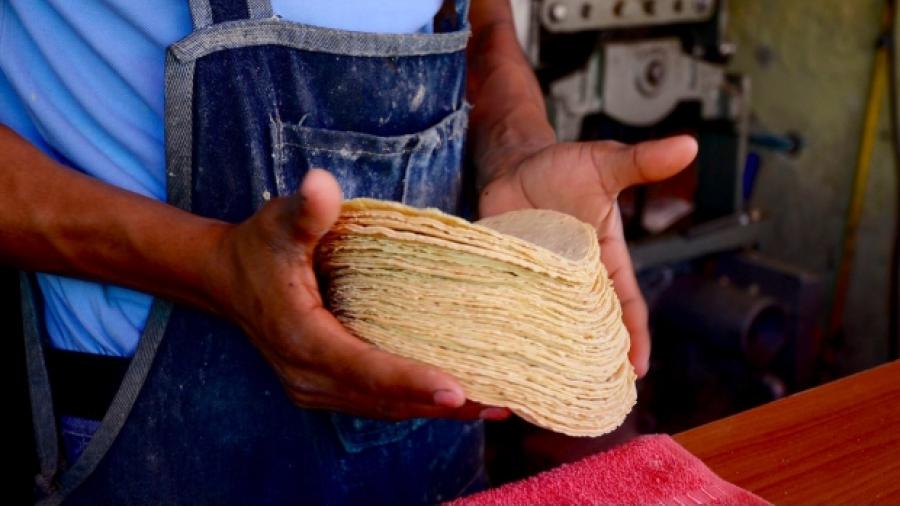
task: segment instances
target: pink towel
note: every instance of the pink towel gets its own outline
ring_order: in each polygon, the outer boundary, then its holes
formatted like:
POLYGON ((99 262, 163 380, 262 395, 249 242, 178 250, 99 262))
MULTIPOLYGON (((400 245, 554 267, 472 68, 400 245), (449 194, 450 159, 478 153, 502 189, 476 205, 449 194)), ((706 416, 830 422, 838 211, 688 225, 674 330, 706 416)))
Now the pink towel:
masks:
POLYGON ((520 481, 478 493, 452 502, 452 506, 473 505, 502 505, 547 504, 561 505, 588 504, 770 504, 757 496, 721 479, 700 461, 667 435, 651 435, 641 437, 611 450, 548 471, 520 481))

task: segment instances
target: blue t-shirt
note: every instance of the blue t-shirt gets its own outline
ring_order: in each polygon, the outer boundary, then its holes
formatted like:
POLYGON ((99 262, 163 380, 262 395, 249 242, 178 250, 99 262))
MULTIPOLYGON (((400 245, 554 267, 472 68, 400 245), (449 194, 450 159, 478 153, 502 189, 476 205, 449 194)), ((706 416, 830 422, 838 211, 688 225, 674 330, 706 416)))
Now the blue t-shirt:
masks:
MULTIPOLYGON (((0 0, 0 122, 9 126, 53 158, 108 183, 160 200, 165 200, 164 111, 164 59, 167 46, 191 33, 192 25, 187 0, 77 0, 0 0)), ((149 312, 152 296, 124 288, 42 273, 37 277, 45 300, 46 325, 52 343, 56 348, 128 357, 134 353, 149 312)), ((272 0, 274 12, 288 20, 339 29, 388 33, 410 33, 428 27, 442 0, 272 0)))

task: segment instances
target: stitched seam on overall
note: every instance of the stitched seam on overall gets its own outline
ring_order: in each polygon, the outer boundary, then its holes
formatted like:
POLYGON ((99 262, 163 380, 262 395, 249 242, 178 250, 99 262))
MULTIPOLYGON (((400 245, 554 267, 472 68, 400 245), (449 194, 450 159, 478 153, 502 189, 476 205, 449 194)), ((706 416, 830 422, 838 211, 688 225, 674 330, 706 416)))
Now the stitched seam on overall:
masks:
POLYGON ((275 144, 272 149, 277 153, 276 162, 283 156, 283 147, 290 146, 304 149, 311 151, 343 153, 349 156, 356 154, 364 154, 374 156, 391 156, 413 152, 422 147, 422 140, 429 131, 439 133, 435 146, 439 147, 445 142, 461 140, 465 135, 467 120, 471 105, 466 102, 462 108, 448 115, 436 124, 417 133, 397 136, 390 136, 382 137, 365 133, 311 128, 287 124, 277 120, 273 124, 278 135, 274 136, 275 144), (298 135, 309 134, 320 132, 337 137, 347 137, 351 136, 376 142, 401 144, 405 142, 411 145, 380 151, 374 151, 363 149, 353 149, 321 147, 316 140, 284 141, 284 133, 287 129, 293 131, 298 135), (448 134, 444 139, 440 134, 448 134))
POLYGON ((192 60, 224 49, 263 45, 280 45, 301 50, 308 50, 345 56, 396 57, 454 53, 465 49, 470 33, 468 28, 455 32, 431 34, 375 34, 363 32, 352 32, 323 28, 270 18, 259 20, 239 20, 216 24, 196 31, 170 47, 179 61, 192 60))
POLYGON ((362 150, 336 149, 332 148, 323 148, 311 146, 307 144, 303 144, 286 142, 281 145, 284 146, 291 146, 305 149, 311 152, 323 152, 340 153, 349 156, 360 154, 379 157, 393 157, 399 154, 404 154, 416 150, 419 146, 418 144, 400 150, 387 152, 377 152, 362 150))

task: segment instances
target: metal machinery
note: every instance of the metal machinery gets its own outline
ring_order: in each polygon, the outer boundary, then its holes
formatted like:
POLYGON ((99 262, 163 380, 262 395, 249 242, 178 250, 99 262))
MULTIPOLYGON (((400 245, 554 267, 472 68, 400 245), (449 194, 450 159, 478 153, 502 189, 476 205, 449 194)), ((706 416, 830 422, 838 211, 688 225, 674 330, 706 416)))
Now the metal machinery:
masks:
POLYGON ((727 4, 723 0, 512 0, 518 37, 542 84, 550 116, 560 141, 610 139, 633 143, 676 133, 691 133, 701 145, 699 158, 686 172, 667 182, 626 192, 619 198, 632 256, 654 320, 654 367, 642 393, 657 420, 655 430, 677 430, 769 400, 812 383, 819 282, 814 277, 751 252, 767 224, 762 213, 747 206, 760 160, 747 147, 765 149, 798 147, 794 138, 749 132, 750 79, 726 71, 726 63, 736 48, 726 40, 727 4))

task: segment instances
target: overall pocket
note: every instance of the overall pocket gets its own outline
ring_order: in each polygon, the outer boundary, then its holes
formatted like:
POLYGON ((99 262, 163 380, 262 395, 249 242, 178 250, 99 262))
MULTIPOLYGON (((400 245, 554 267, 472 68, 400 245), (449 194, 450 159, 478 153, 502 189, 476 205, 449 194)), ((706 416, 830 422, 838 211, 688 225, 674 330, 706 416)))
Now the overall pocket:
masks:
MULTIPOLYGON (((305 127, 301 124, 288 124, 273 118, 271 125, 276 192, 280 196, 293 195, 309 168, 322 168, 332 173, 340 184, 345 199, 364 197, 396 201, 419 207, 435 207, 449 213, 456 213, 459 207, 462 176, 461 164, 469 107, 465 106, 432 126, 419 132, 395 136, 378 136, 365 133, 305 127)), ((340 442, 347 452, 355 453, 403 440, 413 431, 430 422, 423 420, 392 422, 369 419, 334 413, 331 418, 340 442)))
POLYGON ((418 207, 435 207, 449 213, 456 213, 459 207, 462 177, 461 163, 469 109, 468 105, 449 115, 435 125, 419 132, 395 136, 378 136, 365 133, 305 127, 301 124, 286 124, 275 118, 271 122, 275 182, 278 196, 293 195, 309 168, 320 168, 330 171, 340 183, 345 199, 364 197, 395 201, 418 207))

